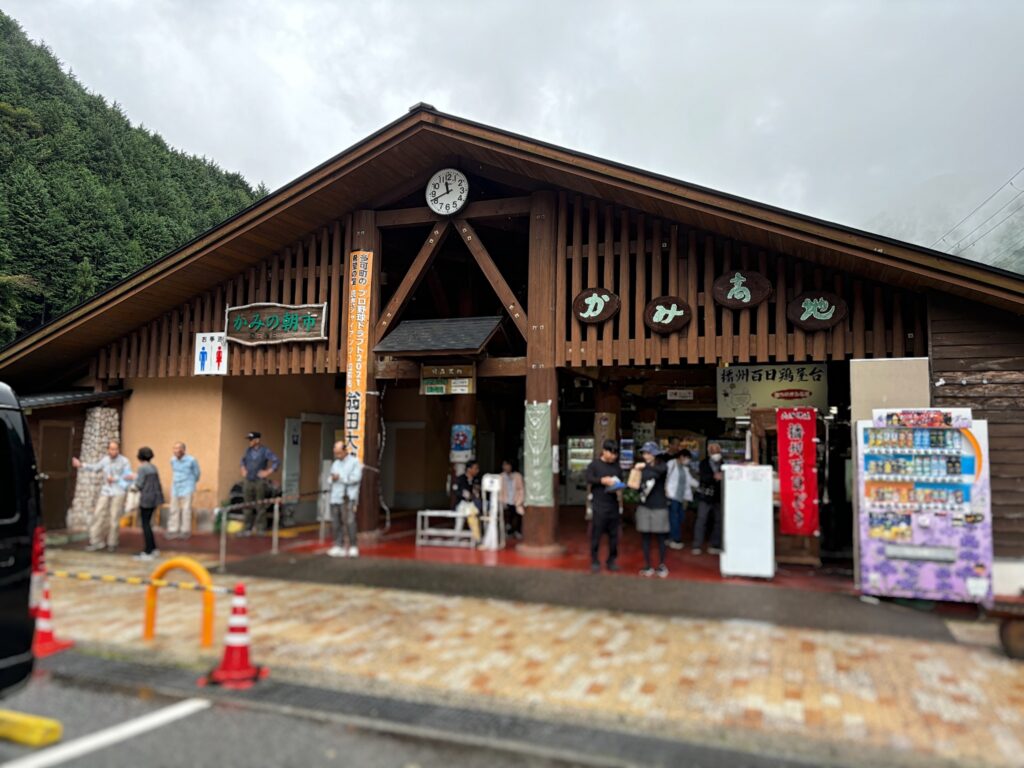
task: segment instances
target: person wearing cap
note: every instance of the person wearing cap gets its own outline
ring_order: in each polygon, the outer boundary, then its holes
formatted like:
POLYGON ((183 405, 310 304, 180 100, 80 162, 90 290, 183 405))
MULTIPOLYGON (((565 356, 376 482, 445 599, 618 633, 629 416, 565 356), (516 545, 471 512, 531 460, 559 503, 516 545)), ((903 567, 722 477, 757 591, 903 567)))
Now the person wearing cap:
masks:
POLYGON ((622 488, 622 471, 619 464, 619 449, 616 441, 610 439, 603 442, 601 455, 589 463, 586 472, 586 481, 589 486, 592 513, 591 530, 591 569, 593 573, 599 573, 601 569, 599 555, 601 539, 604 535, 608 535, 608 556, 605 564, 609 571, 618 571, 619 567, 616 563, 618 551, 618 538, 621 525, 621 516, 618 490, 622 488))
MULTIPOLYGON (((243 479, 243 498, 246 503, 262 501, 266 495, 266 479, 279 468, 280 462, 272 450, 262 444, 261 433, 254 431, 247 434, 249 446, 242 458, 240 468, 243 479)), ((251 535, 254 527, 262 528, 266 512, 265 506, 245 508, 245 529, 239 535, 251 535)))
POLYGON ((707 448, 708 454, 700 461, 698 473, 699 486, 695 494, 698 503, 692 554, 699 555, 705 542, 705 534, 710 538, 709 554, 721 554, 723 529, 722 516, 722 485, 723 473, 722 469, 723 457, 721 446, 717 443, 710 443, 707 448))
POLYGON ((656 442, 648 441, 641 448, 642 461, 635 465, 641 472, 640 501, 636 511, 636 528, 642 535, 642 548, 644 560, 644 567, 640 572, 640 576, 651 577, 655 575, 664 578, 670 574, 665 562, 666 550, 666 537, 670 530, 668 503, 665 488, 668 467, 664 460, 664 452, 656 442), (657 569, 651 567, 651 540, 657 538, 659 554, 659 565, 657 569))

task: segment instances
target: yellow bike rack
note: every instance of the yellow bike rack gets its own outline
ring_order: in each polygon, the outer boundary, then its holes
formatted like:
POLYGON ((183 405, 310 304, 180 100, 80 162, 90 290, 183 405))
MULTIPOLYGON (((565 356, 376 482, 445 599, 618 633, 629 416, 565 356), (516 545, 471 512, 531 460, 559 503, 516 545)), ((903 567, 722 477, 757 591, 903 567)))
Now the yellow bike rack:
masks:
POLYGON ((212 585, 212 580, 208 570, 192 558, 184 557, 175 557, 159 565, 150 576, 150 583, 146 592, 143 640, 152 640, 155 636, 156 612, 159 583, 168 572, 177 569, 184 570, 196 579, 197 585, 203 588, 200 646, 205 649, 213 646, 213 630, 215 607, 215 595, 213 590, 209 589, 212 585))

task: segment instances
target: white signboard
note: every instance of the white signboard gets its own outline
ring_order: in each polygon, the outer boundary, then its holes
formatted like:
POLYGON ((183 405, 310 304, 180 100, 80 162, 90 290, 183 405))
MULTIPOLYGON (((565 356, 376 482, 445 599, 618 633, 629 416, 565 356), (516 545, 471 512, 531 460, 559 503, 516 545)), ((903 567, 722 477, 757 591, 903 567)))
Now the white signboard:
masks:
POLYGON ((194 368, 193 375, 197 376, 212 375, 227 375, 228 361, 228 346, 225 332, 211 332, 209 333, 195 333, 195 339, 194 368))
POLYGON ((667 399, 670 401, 690 401, 694 400, 694 389, 667 389, 667 399))
POLYGON ((724 469, 723 494, 723 510, 724 550, 720 558, 720 571, 723 576, 744 576, 771 579, 775 574, 774 537, 774 521, 772 497, 773 484, 772 467, 765 465, 725 465, 724 469))
POLYGON ((752 408, 762 408, 808 406, 824 411, 828 410, 827 384, 827 370, 824 364, 800 364, 747 366, 733 365, 717 369, 717 413, 720 418, 733 418, 748 417, 752 408))

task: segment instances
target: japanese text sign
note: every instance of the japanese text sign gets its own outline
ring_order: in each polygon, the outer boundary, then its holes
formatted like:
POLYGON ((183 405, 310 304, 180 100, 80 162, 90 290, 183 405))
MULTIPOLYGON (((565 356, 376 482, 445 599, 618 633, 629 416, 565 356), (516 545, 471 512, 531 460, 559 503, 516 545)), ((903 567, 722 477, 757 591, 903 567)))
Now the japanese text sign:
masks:
POLYGON ((373 290, 372 280, 373 264, 373 251, 353 251, 350 256, 350 262, 347 288, 348 294, 345 422, 346 438, 349 449, 361 462, 365 461, 366 405, 369 355, 370 351, 370 313, 373 290))
POLYGON ((827 386, 827 370, 825 364, 799 364, 795 365, 732 366, 717 368, 717 411, 720 418, 748 417, 752 408, 811 406, 823 410, 828 407, 827 386))
POLYGON ((780 533, 786 535, 815 536, 819 528, 816 434, 816 408, 781 408, 776 411, 776 422, 778 434, 778 458, 780 513, 780 533))
POLYGON ((600 288, 587 288, 574 298, 572 308, 574 317, 582 323, 593 324, 600 324, 614 316, 620 310, 620 299, 618 295, 608 289, 600 288))
POLYGON ((215 332, 195 333, 193 376, 216 375, 227 375, 228 363, 228 347, 225 333, 215 332))
POLYGON ((466 364, 438 365, 421 365, 420 395, 476 394, 476 367, 474 363, 466 364))
POLYGON ((255 303, 227 308, 225 314, 227 338, 232 342, 250 346, 294 342, 325 341, 327 304, 309 304, 289 305, 274 303, 255 303))

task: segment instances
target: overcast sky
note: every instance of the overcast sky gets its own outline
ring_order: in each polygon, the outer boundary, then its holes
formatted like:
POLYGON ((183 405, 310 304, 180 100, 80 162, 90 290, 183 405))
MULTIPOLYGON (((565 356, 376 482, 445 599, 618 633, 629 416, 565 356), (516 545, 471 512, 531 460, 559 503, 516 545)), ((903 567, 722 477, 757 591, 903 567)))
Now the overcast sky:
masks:
MULTIPOLYGON (((7 0, 0 3, 36 41, 45 41, 87 88, 121 104, 131 119, 161 133, 169 143, 276 188, 404 113, 409 106, 423 100, 447 112, 699 184, 857 227, 931 245, 1024 165, 1024 67, 1020 64, 1024 3, 1016 2, 640 2, 572 2, 568 0, 357 2, 318 0, 7 0)), ((965 255, 1005 259, 1024 223, 1023 173, 941 244, 959 250, 985 234, 965 255)))

